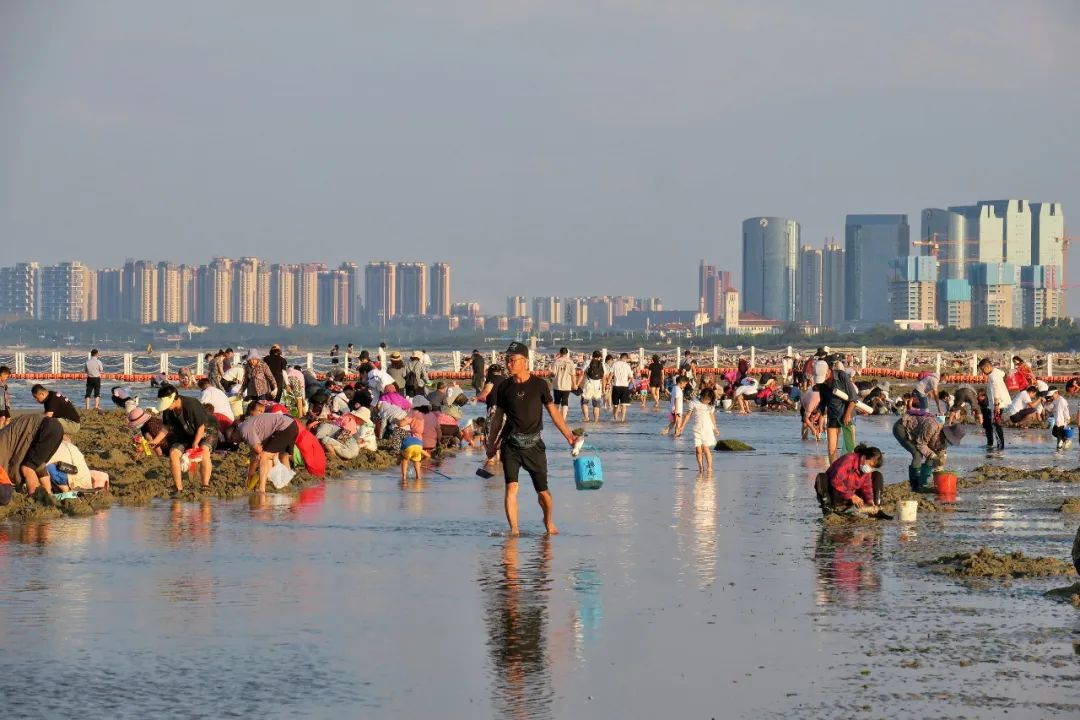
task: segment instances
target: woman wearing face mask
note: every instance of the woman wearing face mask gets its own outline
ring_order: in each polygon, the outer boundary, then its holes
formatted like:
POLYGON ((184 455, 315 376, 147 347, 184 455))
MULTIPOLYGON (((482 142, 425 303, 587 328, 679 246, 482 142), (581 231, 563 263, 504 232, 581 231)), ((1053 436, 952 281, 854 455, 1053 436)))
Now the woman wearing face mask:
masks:
POLYGON ((860 444, 850 453, 844 455, 833 462, 826 472, 818 475, 816 487, 823 512, 830 508, 836 511, 842 511, 852 507, 858 509, 867 506, 880 506, 883 487, 883 476, 879 470, 883 461, 882 452, 877 448, 860 444))

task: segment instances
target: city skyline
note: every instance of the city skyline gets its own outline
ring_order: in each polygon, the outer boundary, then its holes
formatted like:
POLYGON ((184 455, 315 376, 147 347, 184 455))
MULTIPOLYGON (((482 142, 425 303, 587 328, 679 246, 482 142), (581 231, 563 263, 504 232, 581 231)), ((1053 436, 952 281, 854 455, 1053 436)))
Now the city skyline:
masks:
MULTIPOLYGON (((667 270, 738 255, 742 219, 774 215, 799 221, 803 243, 843 236, 845 213, 899 213, 916 225, 919 212, 949 198, 1033 197, 1080 208, 1080 189, 1071 172, 1080 156, 1070 120, 1080 108, 1080 88, 1069 69, 1080 66, 1080 14, 1075 3, 1045 1, 870 4, 732 3, 599 4, 462 2, 449 9, 404 3, 359 14, 354 3, 328 1, 319 13, 156 4, 109 0, 108 8, 14 3, 0 11, 0 43, 9 72, 0 84, 0 239, 48 265, 75 257, 96 268, 147 254, 177 263, 224 254, 329 264, 358 256, 444 258, 456 267, 456 281, 489 308, 514 295, 605 293, 647 287, 673 306, 691 307, 698 292, 693 278, 667 270), (588 259, 603 254, 603 275, 588 259), (418 44, 416 28, 431 28, 418 44)), ((1071 263, 1070 280, 1080 279, 1080 263, 1071 263)))

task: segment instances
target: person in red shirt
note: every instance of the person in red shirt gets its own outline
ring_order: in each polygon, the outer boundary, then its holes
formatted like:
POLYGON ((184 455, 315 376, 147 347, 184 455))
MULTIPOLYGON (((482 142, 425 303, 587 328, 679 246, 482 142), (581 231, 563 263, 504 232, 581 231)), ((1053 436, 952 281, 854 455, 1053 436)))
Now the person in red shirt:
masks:
POLYGON ((883 456, 879 449, 861 444, 852 452, 844 455, 833 462, 825 473, 818 473, 815 484, 819 504, 826 515, 831 511, 842 511, 853 507, 857 509, 866 506, 880 506, 883 489, 883 476, 879 470, 883 462, 883 456))

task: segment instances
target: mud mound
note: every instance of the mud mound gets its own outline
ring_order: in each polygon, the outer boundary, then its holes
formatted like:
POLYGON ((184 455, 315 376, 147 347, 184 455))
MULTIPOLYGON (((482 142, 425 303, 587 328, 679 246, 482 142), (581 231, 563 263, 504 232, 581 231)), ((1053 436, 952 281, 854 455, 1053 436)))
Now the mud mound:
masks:
MULTIPOLYGON (((123 411, 84 412, 80 430, 74 439, 92 469, 105 471, 110 475, 111 492, 61 502, 58 508, 43 505, 18 494, 11 505, 0 509, 0 519, 27 520, 73 515, 91 514, 115 501, 124 504, 145 504, 156 498, 168 497, 174 491, 168 457, 137 455, 123 411)), ((199 486, 199 477, 185 476, 181 499, 194 500, 207 497, 234 498, 246 495, 248 452, 242 451, 216 452, 212 458, 213 470, 209 490, 203 491, 199 486)), ((373 452, 362 451, 356 458, 346 461, 334 457, 328 458, 327 477, 336 477, 350 470, 384 470, 397 464, 397 453, 381 449, 373 452)), ((320 481, 301 469, 285 492, 320 481)))
POLYGON ((1071 604, 1075 607, 1080 608, 1080 582, 1076 582, 1070 586, 1053 589, 1045 593, 1046 597, 1062 602, 1067 602, 1071 604))
POLYGON ((722 439, 717 441, 715 448, 716 451, 727 452, 734 452, 753 451, 755 448, 747 444, 737 440, 731 439, 722 439))
MULTIPOLYGON (((1050 467, 1028 470, 1001 466, 983 465, 973 469, 968 485, 993 480, 1015 481, 1030 480, 1070 483, 1080 483, 1080 468, 1066 470, 1050 467)), ((965 484, 962 480, 961 485, 965 484)))
POLYGON ((1080 497, 1071 497, 1073 498, 1068 498, 1062 502, 1058 509, 1059 512, 1066 513, 1080 513, 1080 497))
POLYGON ((7 520, 18 522, 46 520, 64 516, 79 516, 90 515, 111 505, 115 498, 106 492, 99 492, 74 499, 60 501, 54 506, 45 504, 32 499, 21 493, 16 493, 9 505, 0 507, 0 521, 7 520))
POLYGON ((918 509, 922 512, 954 512, 955 508, 950 504, 937 502, 936 495, 929 493, 918 493, 911 490, 910 485, 905 481, 886 485, 883 489, 882 500, 882 507, 888 514, 896 514, 898 510, 898 502, 908 500, 914 500, 918 502, 918 509))
POLYGON ((1020 552, 1016 552, 1005 555, 996 554, 984 547, 973 553, 960 553, 944 556, 921 565, 931 567, 937 572, 947 575, 965 578, 1014 578, 1045 577, 1069 574, 1074 571, 1070 564, 1055 558, 1045 557, 1029 557, 1020 552))

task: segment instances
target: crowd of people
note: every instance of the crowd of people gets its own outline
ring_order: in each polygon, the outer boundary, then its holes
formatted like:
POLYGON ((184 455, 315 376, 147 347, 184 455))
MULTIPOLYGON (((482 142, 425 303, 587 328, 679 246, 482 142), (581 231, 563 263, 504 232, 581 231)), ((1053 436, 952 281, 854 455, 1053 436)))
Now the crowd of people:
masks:
MULTIPOLYGON (((820 349, 808 358, 778 356, 777 371, 754 376, 746 356, 733 357, 731 370, 705 369, 691 351, 674 368, 655 355, 643 364, 627 353, 605 354, 599 350, 575 356, 565 346, 549 357, 532 356, 551 373, 547 380, 530 373, 530 350, 514 342, 496 363, 475 349, 464 361, 465 388, 456 380, 432 380, 430 358, 424 350, 388 352, 383 363, 350 345, 344 353, 350 376, 339 362, 340 346, 331 349, 331 367, 322 379, 301 365, 290 365, 276 343, 265 355, 252 348, 241 359, 231 347, 205 355, 206 376, 180 375, 179 387, 163 377, 155 379, 156 407, 144 408, 130 386, 112 387, 111 401, 125 411, 137 452, 168 458, 175 494, 183 492, 186 475, 208 489, 213 476, 215 454, 247 449, 249 489, 263 493, 280 465, 289 471, 296 461, 318 476, 325 467, 327 455, 347 460, 381 448, 396 453, 402 483, 425 476, 432 458, 449 448, 484 447, 490 467, 501 461, 506 486, 505 509, 511 532, 517 532, 517 480, 522 467, 530 474, 549 533, 556 533, 541 429, 543 410, 572 448, 580 438, 568 430, 572 403, 578 406, 583 423, 628 423, 632 405, 657 410, 668 402, 668 422, 662 432, 680 438, 689 428, 700 472, 711 473, 718 434, 716 413, 797 411, 802 440, 825 441, 830 466, 814 480, 822 510, 861 511, 881 505, 881 450, 857 443, 856 420, 860 414, 896 415, 892 436, 911 457, 907 475, 912 491, 926 490, 933 470, 945 465, 949 448, 963 440, 967 421, 983 425, 989 453, 1004 451, 1004 427, 1035 427, 1047 422, 1060 451, 1071 447, 1073 421, 1067 396, 1080 394, 1080 379, 1070 380, 1061 390, 1042 383, 1023 359, 1015 356, 1007 373, 988 358, 977 363, 986 385, 945 388, 936 372, 923 372, 908 391, 893 398, 889 383, 860 377, 851 357, 820 349), (471 402, 483 406, 478 416, 465 420, 462 409, 471 402), (198 394, 184 392, 193 382, 198 394)), ((54 494, 107 488, 109 477, 89 469, 73 440, 80 428, 80 413, 65 395, 37 383, 30 391, 44 411, 11 418, 8 367, 0 369, 0 502, 9 502, 17 485, 48 503, 54 494)), ((86 362, 85 412, 100 409, 102 362, 95 348, 86 362)))

